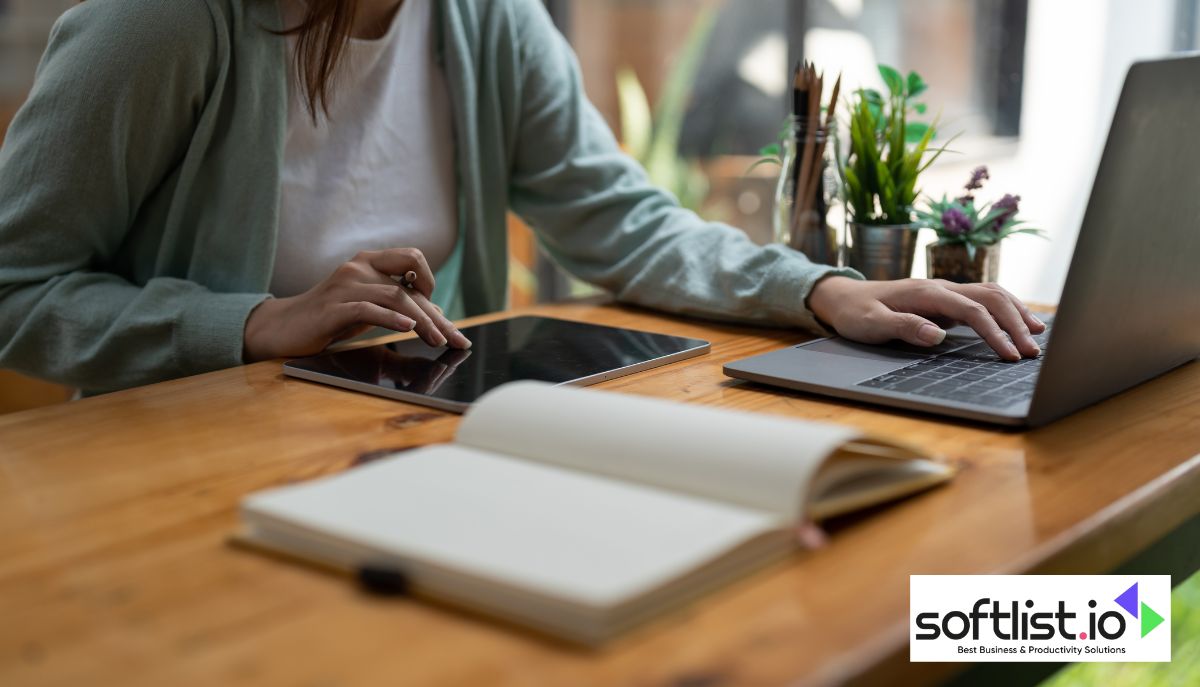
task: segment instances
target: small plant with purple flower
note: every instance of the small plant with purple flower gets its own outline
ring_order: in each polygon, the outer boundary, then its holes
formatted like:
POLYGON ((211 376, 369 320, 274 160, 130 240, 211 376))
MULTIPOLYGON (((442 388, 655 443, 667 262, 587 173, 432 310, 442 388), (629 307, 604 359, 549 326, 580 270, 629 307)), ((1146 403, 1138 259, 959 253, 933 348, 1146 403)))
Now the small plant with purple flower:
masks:
POLYGON ((1045 237, 1043 230, 1027 226, 1024 220, 1018 219, 1020 196, 1006 194, 995 202, 977 204, 975 194, 989 178, 987 166, 980 166, 973 170, 962 197, 951 199, 945 196, 939 201, 929 201, 926 208, 917 210, 918 221, 924 226, 933 229, 937 234, 939 243, 945 245, 964 244, 970 260, 974 260, 976 248, 983 246, 991 246, 1013 234, 1032 234, 1045 237))

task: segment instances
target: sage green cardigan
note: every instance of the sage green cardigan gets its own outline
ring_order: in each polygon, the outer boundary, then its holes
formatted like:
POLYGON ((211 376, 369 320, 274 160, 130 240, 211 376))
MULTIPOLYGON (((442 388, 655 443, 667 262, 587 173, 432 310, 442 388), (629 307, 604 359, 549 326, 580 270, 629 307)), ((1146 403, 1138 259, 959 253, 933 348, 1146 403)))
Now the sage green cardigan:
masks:
MULTIPOLYGON (((30 97, 16 117, 0 152, 0 366, 98 393, 241 364, 244 320, 265 297, 273 269, 287 100, 286 41, 266 30, 281 26, 276 0, 88 0, 65 13, 53 30, 30 97)), ((641 167, 621 152, 601 117, 586 99, 574 55, 537 0, 439 0, 439 51, 454 109, 459 208, 461 238, 453 258, 439 273, 435 300, 456 317, 505 308, 507 276, 506 211, 511 208, 535 229, 542 246, 567 270, 629 302, 693 316, 818 328, 804 301, 813 283, 830 271, 778 246, 757 248, 735 229, 699 219, 649 183, 641 167)))

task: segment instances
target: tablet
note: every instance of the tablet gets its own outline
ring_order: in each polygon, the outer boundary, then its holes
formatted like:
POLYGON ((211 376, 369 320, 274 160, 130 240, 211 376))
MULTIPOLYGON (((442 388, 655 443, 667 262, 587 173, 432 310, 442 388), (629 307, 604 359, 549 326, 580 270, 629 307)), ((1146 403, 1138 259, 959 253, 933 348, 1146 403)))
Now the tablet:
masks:
POLYGON ((711 348, 708 341, 537 316, 521 316, 460 329, 472 343, 472 348, 464 351, 443 347, 433 348, 416 338, 290 361, 283 366, 285 375, 455 412, 463 412, 475 400, 493 388, 515 380, 536 380, 559 384, 588 385, 704 354, 711 348))

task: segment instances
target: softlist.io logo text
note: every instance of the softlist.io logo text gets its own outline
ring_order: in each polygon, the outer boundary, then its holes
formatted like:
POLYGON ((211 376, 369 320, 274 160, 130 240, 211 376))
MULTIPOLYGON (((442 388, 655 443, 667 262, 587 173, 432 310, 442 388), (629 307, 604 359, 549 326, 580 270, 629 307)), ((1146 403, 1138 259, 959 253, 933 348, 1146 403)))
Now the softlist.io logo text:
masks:
POLYGON ((1052 661, 1059 662, 1157 662, 1170 661, 1170 576, 1082 575, 914 575, 910 576, 910 661, 1008 662, 1052 661))

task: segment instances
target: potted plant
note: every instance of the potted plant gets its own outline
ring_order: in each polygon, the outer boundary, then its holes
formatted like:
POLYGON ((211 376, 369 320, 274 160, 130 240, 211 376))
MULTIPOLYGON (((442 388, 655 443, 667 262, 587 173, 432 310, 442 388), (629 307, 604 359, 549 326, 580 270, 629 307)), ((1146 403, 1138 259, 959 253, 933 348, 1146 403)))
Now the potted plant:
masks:
POLYGON ((858 270, 870 279, 895 279, 908 277, 911 272, 916 243, 915 201, 919 193, 917 182, 920 175, 946 148, 930 148, 937 124, 910 121, 910 117, 925 114, 925 105, 913 100, 928 88, 918 74, 911 72, 905 77, 889 66, 879 65, 878 70, 888 90, 887 98, 873 89, 859 89, 849 103, 849 145, 845 151, 838 145, 838 167, 847 214, 846 258, 848 266, 858 270))
POLYGON ((1033 234, 1045 237, 1043 230, 1026 226, 1025 221, 1018 218, 1020 196, 1007 194, 993 203, 976 204, 975 194, 989 178, 987 167, 981 166, 973 170, 965 188, 964 195, 952 200, 945 196, 939 201, 930 201, 925 209, 918 212, 921 225, 934 229, 939 240, 927 247, 929 277, 962 283, 993 282, 997 281, 1000 256, 1000 243, 1004 238, 1016 234, 1033 234))

